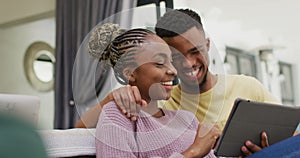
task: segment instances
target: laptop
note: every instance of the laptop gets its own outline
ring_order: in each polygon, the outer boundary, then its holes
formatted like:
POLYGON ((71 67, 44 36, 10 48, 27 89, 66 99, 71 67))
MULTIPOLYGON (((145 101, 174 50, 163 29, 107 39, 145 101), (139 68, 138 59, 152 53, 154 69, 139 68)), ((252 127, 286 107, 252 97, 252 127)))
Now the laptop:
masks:
POLYGON ((11 115, 30 123, 34 126, 37 126, 39 111, 40 105, 40 101, 39 97, 35 96, 24 95, 10 94, 0 94, 0 114, 3 113, 7 115, 11 115))
POLYGON ((217 144, 215 149, 215 153, 217 156, 232 157, 243 155, 240 149, 244 144, 247 139, 253 142, 258 145, 260 145, 261 135, 263 131, 267 132, 269 144, 271 145, 292 136, 296 129, 300 121, 300 108, 273 104, 250 101, 249 100, 237 99, 235 102, 224 129, 222 134, 217 144))

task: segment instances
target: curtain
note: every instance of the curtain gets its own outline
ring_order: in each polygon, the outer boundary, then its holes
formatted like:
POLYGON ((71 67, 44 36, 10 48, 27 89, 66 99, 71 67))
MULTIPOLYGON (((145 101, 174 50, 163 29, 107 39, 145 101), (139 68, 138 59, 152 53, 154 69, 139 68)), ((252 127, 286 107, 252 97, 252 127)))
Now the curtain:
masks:
MULTIPOLYGON (((56 60, 55 71, 55 113, 54 128, 61 129, 72 128, 80 116, 76 108, 82 109, 87 106, 96 105, 97 102, 95 100, 105 85, 104 84, 110 73, 109 69, 105 71, 103 67, 89 57, 85 46, 82 42, 86 44, 87 39, 88 41, 88 34, 99 22, 104 20, 117 23, 120 21, 120 16, 109 17, 112 15, 121 11, 124 1, 118 0, 57 0, 56 3, 56 60)), ((134 7, 134 3, 130 3, 130 7, 134 7)))

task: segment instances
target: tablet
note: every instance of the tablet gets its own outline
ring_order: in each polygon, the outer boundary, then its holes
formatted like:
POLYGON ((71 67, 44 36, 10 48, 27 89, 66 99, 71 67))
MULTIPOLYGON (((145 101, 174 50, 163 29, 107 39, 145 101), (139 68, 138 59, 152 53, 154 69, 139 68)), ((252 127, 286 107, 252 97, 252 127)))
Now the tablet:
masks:
POLYGON ((292 136, 298 125, 300 121, 300 108, 273 104, 250 101, 249 100, 237 99, 235 102, 224 129, 222 134, 216 146, 215 150, 215 154, 218 156, 233 157, 243 155, 240 149, 242 147, 246 140, 250 140, 256 144, 260 145, 260 136, 263 131, 267 132, 268 140, 270 145, 292 136))

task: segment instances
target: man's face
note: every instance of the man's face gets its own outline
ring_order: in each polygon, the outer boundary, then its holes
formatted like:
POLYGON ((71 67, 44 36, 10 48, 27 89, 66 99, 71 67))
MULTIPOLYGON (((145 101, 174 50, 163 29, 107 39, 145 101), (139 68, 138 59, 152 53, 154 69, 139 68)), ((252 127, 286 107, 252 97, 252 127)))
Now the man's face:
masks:
POLYGON ((187 86, 191 86, 200 85, 200 87, 205 84, 208 71, 209 61, 208 52, 210 44, 209 39, 205 39, 205 35, 203 31, 199 30, 195 26, 184 33, 175 37, 163 38, 169 45, 172 51, 174 65, 177 70, 181 83, 187 86))

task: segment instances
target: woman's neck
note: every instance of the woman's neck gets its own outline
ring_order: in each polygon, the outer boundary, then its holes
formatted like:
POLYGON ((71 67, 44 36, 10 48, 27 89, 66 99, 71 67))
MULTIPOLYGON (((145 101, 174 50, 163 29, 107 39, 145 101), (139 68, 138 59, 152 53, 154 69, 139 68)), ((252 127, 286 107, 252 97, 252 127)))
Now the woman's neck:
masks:
POLYGON ((158 107, 158 101, 156 100, 154 101, 150 101, 146 107, 142 107, 142 110, 146 112, 156 118, 158 118, 164 116, 164 114, 162 110, 158 107))

